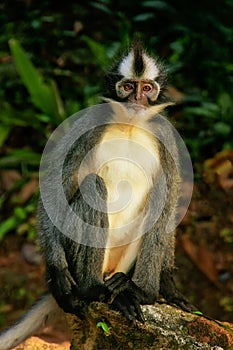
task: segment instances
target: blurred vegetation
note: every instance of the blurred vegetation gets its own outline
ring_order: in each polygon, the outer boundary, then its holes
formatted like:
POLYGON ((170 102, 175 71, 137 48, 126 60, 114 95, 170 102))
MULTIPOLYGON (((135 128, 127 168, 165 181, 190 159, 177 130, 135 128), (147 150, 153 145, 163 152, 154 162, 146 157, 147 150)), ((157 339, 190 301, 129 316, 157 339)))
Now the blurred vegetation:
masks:
MULTIPOLYGON (((233 29, 232 22, 233 0, 210 0, 189 2, 184 0, 143 0, 125 1, 121 0, 77 1, 57 2, 49 0, 4 0, 0 5, 0 142, 0 211, 0 241, 9 231, 34 237, 36 229, 36 210, 38 195, 38 169, 42 152, 50 133, 65 118, 88 106, 98 103, 104 90, 103 79, 104 72, 112 62, 114 58, 130 40, 135 32, 139 32, 144 40, 148 51, 162 58, 170 74, 170 86, 174 87, 172 97, 177 98, 177 104, 169 109, 169 116, 186 142, 196 169, 202 169, 203 160, 213 157, 217 152, 233 149, 233 29)), ((223 231, 225 238, 232 242, 232 229, 223 231)), ((232 308, 232 299, 224 301, 226 306, 232 308)))
MULTIPOLYGON (((98 103, 103 88, 103 74, 115 56, 137 31, 141 33, 149 51, 161 57, 166 64, 171 75, 170 84, 182 93, 182 98, 176 107, 171 108, 170 112, 189 149, 194 162, 197 163, 223 149, 233 148, 233 61, 233 33, 232 20, 233 2, 229 0, 221 1, 187 2, 182 0, 170 1, 111 1, 113 0, 56 2, 45 0, 38 2, 31 0, 14 1, 10 0, 1 3, 0 20, 1 27, 0 48, 0 75, 1 79, 0 94, 0 125, 1 169, 14 169, 23 176, 14 185, 17 189, 31 179, 38 170, 40 158, 44 146, 52 130, 66 117, 85 107, 98 103)), ((0 227, 0 240, 7 232, 19 227, 19 221, 25 224, 33 214, 33 210, 17 215, 17 202, 10 206, 12 187, 10 193, 2 195, 0 205, 4 215, 0 227)), ((35 197, 30 206, 37 202, 35 197)))

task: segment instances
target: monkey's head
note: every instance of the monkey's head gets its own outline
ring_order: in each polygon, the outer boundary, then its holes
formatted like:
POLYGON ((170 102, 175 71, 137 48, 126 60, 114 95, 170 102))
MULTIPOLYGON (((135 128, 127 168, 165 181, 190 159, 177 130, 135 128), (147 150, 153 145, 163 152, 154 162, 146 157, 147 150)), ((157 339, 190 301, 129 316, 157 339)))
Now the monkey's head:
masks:
POLYGON ((108 91, 106 96, 116 101, 123 102, 127 102, 137 104, 143 108, 149 107, 153 105, 165 102, 163 93, 166 86, 166 71, 162 64, 158 62, 158 60, 148 55, 142 45, 140 41, 134 41, 129 50, 113 67, 111 70, 106 73, 105 78, 108 91))

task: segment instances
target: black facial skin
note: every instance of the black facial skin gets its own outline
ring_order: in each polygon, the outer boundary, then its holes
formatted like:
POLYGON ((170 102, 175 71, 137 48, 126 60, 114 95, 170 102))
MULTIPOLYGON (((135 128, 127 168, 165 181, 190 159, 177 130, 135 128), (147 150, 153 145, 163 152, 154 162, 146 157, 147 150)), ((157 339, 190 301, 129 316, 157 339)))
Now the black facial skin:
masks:
MULTIPOLYGON (((140 78, 136 80, 128 79, 119 74, 119 62, 109 71, 105 75, 105 81, 106 91, 103 95, 104 97, 112 99, 119 102, 131 102, 132 98, 136 103, 139 103, 135 101, 139 101, 137 96, 136 91, 141 92, 138 88, 139 82, 142 90, 142 84, 152 84, 154 87, 154 91, 151 95, 149 91, 141 90, 142 94, 147 96, 147 100, 144 98, 142 98, 141 103, 146 106, 150 106, 163 103, 168 102, 168 100, 164 93, 165 93, 167 86, 167 77, 166 70, 162 64, 156 61, 159 72, 158 77, 154 80, 140 80, 140 78), (123 83, 127 84, 133 84, 134 89, 130 93, 134 92, 134 98, 125 92, 129 91, 129 85, 122 89, 123 83), (115 88, 118 86, 122 88, 119 89, 115 88)), ((142 74, 144 70, 144 67, 143 70, 140 63, 140 67, 133 67, 142 74)))
POLYGON ((141 105, 144 107, 149 107, 150 105, 150 101, 154 102, 157 98, 159 93, 159 87, 157 83, 156 83, 152 80, 122 80, 122 81, 116 84, 116 90, 118 97, 119 97, 123 100, 127 100, 127 102, 134 103, 141 105))

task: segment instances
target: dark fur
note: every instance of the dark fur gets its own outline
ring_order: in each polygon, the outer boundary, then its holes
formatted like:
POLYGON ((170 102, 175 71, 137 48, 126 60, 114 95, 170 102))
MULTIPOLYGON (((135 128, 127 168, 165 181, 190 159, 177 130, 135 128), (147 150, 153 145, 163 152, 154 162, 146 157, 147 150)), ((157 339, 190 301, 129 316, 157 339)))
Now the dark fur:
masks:
MULTIPOLYGON (((65 236, 54 227, 40 202, 39 209, 39 238, 47 266, 47 281, 51 292, 62 309, 66 311, 80 315, 82 302, 96 300, 110 302, 128 318, 132 320, 138 319, 143 321, 140 311, 140 304, 149 304, 155 302, 160 292, 170 303, 174 302, 184 308, 188 308, 188 304, 175 288, 172 275, 174 267, 174 249, 175 232, 166 233, 166 226, 168 222, 175 214, 175 208, 178 196, 179 178, 174 162, 170 154, 161 142, 165 137, 170 143, 165 146, 176 151, 172 129, 164 128, 165 118, 157 115, 150 123, 150 130, 158 135, 162 166, 167 182, 165 206, 159 219, 144 236, 140 252, 132 269, 125 275, 119 279, 122 283, 117 283, 114 291, 111 286, 116 278, 115 274, 108 282, 104 283, 101 270, 104 256, 104 249, 84 246, 65 236)), ((97 230, 95 239, 104 242, 107 236, 108 219, 105 213, 91 209, 83 198, 79 189, 73 182, 72 177, 88 150, 98 144, 105 127, 100 126, 99 130, 94 129, 75 142, 66 159, 63 170, 64 186, 68 199, 73 210, 79 213, 83 220, 98 227, 106 227, 106 236, 99 235, 97 230)), ((155 214, 151 209, 156 201, 159 209, 162 205, 158 204, 163 195, 163 186, 158 178, 151 190, 147 203, 148 220, 152 220, 155 214)), ((102 199, 106 199, 106 190, 104 182, 100 177, 90 174, 84 180, 81 186, 88 188, 91 178, 95 177, 99 192, 102 199)), ((86 229, 81 225, 76 227, 77 235, 86 234, 86 229)), ((93 203, 97 200, 93 195, 92 199, 93 203)))

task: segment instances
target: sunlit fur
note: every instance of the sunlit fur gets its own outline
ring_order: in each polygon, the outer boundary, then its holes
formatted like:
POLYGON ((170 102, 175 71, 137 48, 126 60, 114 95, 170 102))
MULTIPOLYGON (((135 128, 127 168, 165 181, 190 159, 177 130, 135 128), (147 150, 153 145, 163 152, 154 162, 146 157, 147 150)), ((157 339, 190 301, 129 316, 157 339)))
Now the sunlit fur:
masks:
MULTIPOLYGON (((97 174, 103 178, 107 189, 108 195, 107 199, 109 226, 109 233, 107 246, 114 247, 106 250, 103 267, 103 274, 110 276, 119 271, 127 273, 137 257, 140 246, 140 239, 136 240, 143 234, 143 219, 145 215, 144 211, 146 206, 147 196, 153 185, 154 180, 160 169, 160 165, 158 145, 154 141, 154 137, 145 129, 136 125, 117 123, 107 127, 96 153, 96 159, 101 165, 97 174)), ((117 119, 117 114, 114 118, 117 119)))

